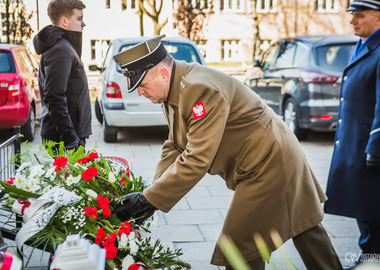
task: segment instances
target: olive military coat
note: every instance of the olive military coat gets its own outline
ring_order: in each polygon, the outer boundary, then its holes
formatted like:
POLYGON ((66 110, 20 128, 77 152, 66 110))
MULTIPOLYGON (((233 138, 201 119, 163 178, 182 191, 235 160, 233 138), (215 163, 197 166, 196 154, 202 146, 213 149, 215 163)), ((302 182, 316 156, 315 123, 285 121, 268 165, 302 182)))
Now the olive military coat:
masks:
POLYGON ((369 39, 357 56, 352 60, 344 70, 340 96, 339 118, 335 138, 335 145, 331 164, 326 192, 330 200, 324 205, 326 213, 346 216, 367 221, 380 222, 380 173, 371 173, 366 166, 366 153, 380 157, 380 32, 369 39))
MULTIPOLYGON (((163 105, 164 112, 167 117, 170 131, 168 139, 163 146, 161 160, 158 164, 154 181, 144 192, 145 197, 152 205, 165 212, 169 211, 177 202, 201 180, 206 173, 219 175, 225 180, 227 187, 235 191, 222 232, 230 236, 239 249, 246 261, 252 261, 261 257, 253 240, 253 234, 261 235, 271 251, 276 250, 270 235, 271 231, 276 231, 285 241, 319 224, 323 217, 321 204, 326 198, 311 170, 296 138, 280 118, 250 89, 234 78, 214 70, 199 65, 176 61, 173 71, 168 99, 163 105)), ((216 245, 211 263, 218 265, 230 265, 216 245)))

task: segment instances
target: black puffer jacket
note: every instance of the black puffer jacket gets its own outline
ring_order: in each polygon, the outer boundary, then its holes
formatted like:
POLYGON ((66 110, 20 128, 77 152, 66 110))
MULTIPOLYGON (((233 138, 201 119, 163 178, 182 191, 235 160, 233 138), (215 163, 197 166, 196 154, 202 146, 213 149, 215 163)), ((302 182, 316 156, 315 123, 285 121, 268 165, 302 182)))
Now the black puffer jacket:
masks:
POLYGON ((33 42, 37 54, 42 54, 40 62, 39 77, 39 87, 43 104, 43 109, 40 117, 41 125, 41 138, 57 141, 64 141, 65 145, 70 145, 79 139, 88 138, 91 133, 91 107, 89 95, 87 79, 83 65, 80 59, 81 52, 82 32, 69 31, 53 26, 47 26, 36 35, 33 42))

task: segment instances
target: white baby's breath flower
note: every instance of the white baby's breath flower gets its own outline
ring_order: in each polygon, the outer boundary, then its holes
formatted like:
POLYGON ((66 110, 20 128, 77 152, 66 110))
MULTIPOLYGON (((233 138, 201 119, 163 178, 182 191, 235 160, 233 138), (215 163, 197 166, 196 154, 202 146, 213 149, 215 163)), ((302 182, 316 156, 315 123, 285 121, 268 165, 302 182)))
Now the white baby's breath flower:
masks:
POLYGON ((130 250, 130 254, 132 255, 136 255, 136 252, 137 254, 139 248, 136 242, 135 241, 131 241, 129 242, 130 250))
POLYGON ((127 270, 129 266, 133 264, 134 262, 134 260, 132 256, 130 255, 128 255, 123 259, 122 264, 122 270, 127 270))
POLYGON ((108 180, 109 182, 113 183, 116 181, 116 177, 115 176, 111 171, 108 176, 108 180))
POLYGON ((93 198, 96 199, 97 197, 98 196, 96 192, 90 189, 87 189, 86 191, 86 195, 88 195, 88 196, 93 198))
POLYGON ((124 233, 123 233, 120 238, 119 242, 118 249, 123 249, 127 247, 128 243, 128 236, 124 233))

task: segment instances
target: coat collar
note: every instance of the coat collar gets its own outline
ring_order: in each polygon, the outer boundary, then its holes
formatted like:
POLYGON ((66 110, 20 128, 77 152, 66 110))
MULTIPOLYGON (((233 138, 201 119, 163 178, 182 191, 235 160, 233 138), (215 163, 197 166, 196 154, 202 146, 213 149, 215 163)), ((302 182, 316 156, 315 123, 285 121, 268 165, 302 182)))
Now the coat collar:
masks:
POLYGON ((365 46, 354 59, 352 62, 350 62, 346 68, 347 69, 353 65, 354 65, 359 61, 365 56, 378 47, 380 43, 380 32, 379 32, 370 39, 365 46))
POLYGON ((180 85, 182 78, 185 74, 187 70, 188 66, 186 62, 183 62, 175 61, 173 65, 171 82, 168 97, 166 103, 173 106, 178 107, 179 97, 179 93, 180 85))

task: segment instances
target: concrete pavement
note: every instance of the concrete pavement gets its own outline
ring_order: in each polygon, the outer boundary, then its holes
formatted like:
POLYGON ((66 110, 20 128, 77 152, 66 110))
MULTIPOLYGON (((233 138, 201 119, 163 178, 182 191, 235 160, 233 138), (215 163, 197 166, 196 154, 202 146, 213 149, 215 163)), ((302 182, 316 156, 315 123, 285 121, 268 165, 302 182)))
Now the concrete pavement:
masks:
MULTIPOLYGON (((223 180, 217 176, 206 175, 167 215, 159 211, 159 219, 157 227, 152 235, 171 247, 183 249, 184 254, 181 259, 190 263, 193 270, 212 270, 225 268, 209 265, 214 246, 222 226, 233 192, 226 188, 223 180)), ((86 148, 90 149, 94 148, 104 155, 108 155, 122 157, 128 160, 132 172, 137 176, 141 176, 145 179, 152 180, 156 165, 160 158, 161 146, 167 136, 167 128, 159 127, 125 129, 119 133, 118 143, 103 143, 101 125, 94 119, 92 123, 93 134, 88 141, 86 148)), ((359 255, 359 249, 357 245, 359 233, 354 219, 326 215, 323 223, 329 235, 343 265, 347 266, 352 264, 352 259, 359 255)), ((301 143, 310 164, 322 187, 325 188, 328 170, 330 163, 333 146, 333 134, 321 133, 313 133, 306 142, 301 143)), ((288 241, 278 250, 272 254, 271 264, 266 266, 266 269, 306 269, 292 242, 288 241), (285 265, 284 254, 293 262, 295 268, 290 268, 285 265)), ((41 142, 38 134, 33 145, 37 145, 41 142)))

